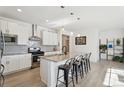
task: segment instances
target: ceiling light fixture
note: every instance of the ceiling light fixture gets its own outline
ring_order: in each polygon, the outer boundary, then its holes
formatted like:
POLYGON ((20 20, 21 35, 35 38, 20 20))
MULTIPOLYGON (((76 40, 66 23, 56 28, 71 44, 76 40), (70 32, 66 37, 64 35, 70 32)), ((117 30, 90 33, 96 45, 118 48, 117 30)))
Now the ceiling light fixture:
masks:
POLYGON ((80 37, 82 35, 78 34, 77 36, 80 37))
POLYGON ((73 36, 73 34, 75 33, 71 32, 71 36, 73 36))
POLYGON ((22 10, 21 9, 17 9, 18 12, 22 12, 22 10))

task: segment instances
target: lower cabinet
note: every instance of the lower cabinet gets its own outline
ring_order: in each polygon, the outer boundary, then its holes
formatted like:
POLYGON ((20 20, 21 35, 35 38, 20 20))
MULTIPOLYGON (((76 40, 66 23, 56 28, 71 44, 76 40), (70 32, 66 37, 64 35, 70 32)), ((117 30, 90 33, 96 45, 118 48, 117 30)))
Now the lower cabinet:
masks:
POLYGON ((21 55, 12 55, 4 56, 2 59, 2 63, 5 67, 4 74, 7 74, 15 72, 26 68, 31 67, 31 54, 25 54, 21 55))

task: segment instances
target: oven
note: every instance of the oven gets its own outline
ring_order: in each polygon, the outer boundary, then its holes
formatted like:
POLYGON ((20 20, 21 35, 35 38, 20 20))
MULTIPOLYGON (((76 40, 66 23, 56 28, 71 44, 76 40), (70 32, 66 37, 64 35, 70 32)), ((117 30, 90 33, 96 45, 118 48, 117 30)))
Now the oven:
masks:
POLYGON ((40 67, 40 57, 43 56, 44 56, 44 51, 41 51, 41 48, 37 47, 33 48, 28 48, 28 52, 32 54, 32 67, 30 68, 35 68, 40 67))

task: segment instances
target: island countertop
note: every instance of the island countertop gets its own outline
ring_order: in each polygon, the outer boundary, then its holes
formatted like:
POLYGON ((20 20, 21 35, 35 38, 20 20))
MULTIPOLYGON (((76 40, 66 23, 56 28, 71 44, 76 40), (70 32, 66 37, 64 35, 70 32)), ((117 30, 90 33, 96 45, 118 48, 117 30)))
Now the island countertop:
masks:
POLYGON ((72 57, 72 55, 68 54, 67 55, 61 54, 57 54, 55 55, 45 56, 41 57, 41 58, 49 60, 54 62, 58 62, 66 60, 72 57))

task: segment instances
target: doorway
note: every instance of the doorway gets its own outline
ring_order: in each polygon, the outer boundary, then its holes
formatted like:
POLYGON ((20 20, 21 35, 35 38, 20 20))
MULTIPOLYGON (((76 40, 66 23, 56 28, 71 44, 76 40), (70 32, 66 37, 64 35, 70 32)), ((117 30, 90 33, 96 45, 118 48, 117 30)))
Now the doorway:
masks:
POLYGON ((70 50, 69 45, 70 41, 70 37, 68 35, 64 35, 63 33, 62 38, 62 52, 65 54, 69 53, 70 50))

